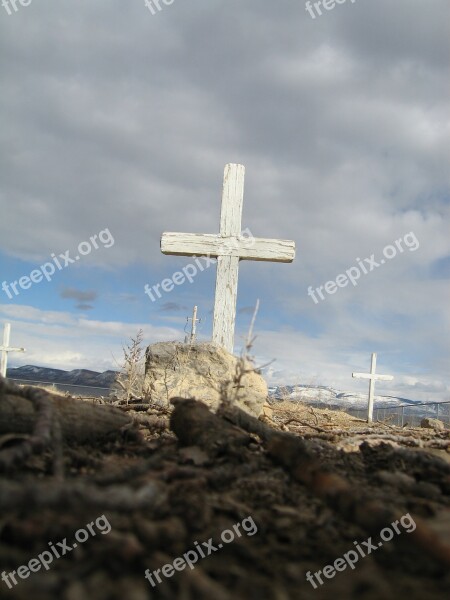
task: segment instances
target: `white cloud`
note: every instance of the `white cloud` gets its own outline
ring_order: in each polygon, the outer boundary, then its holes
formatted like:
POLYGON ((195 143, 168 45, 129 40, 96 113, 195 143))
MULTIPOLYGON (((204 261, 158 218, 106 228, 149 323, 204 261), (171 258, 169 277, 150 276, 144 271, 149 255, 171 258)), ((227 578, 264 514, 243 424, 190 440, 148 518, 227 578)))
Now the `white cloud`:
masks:
POLYGON ((0 305, 0 321, 9 321, 12 325, 11 343, 26 348, 26 354, 10 354, 10 364, 19 365, 29 364, 66 369, 85 368, 101 371, 117 367, 116 361, 120 361, 122 356, 122 348, 139 329, 143 330, 145 343, 148 344, 160 341, 181 339, 180 331, 169 327, 157 327, 144 323, 104 322, 74 317, 68 313, 40 310, 27 306, 19 306, 0 305))

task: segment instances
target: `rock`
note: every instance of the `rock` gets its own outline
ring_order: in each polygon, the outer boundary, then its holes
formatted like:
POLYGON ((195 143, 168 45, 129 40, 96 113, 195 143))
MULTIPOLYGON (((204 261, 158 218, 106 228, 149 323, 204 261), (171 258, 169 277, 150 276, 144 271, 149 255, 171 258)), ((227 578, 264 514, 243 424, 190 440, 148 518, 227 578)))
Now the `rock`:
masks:
POLYGON ((239 385, 235 381, 238 363, 244 359, 237 358, 225 350, 210 343, 201 343, 189 344, 174 342, 161 342, 149 346, 146 351, 146 379, 145 384, 150 393, 152 401, 163 402, 167 405, 172 397, 194 398, 203 402, 216 411, 220 403, 221 391, 239 407, 251 415, 259 417, 268 396, 268 389, 265 381, 250 362, 246 361, 242 363, 246 372, 242 376, 239 385))
POLYGON ((429 418, 423 418, 421 421, 421 427, 424 428, 428 428, 438 430, 444 430, 445 428, 445 424, 441 421, 437 419, 429 418))

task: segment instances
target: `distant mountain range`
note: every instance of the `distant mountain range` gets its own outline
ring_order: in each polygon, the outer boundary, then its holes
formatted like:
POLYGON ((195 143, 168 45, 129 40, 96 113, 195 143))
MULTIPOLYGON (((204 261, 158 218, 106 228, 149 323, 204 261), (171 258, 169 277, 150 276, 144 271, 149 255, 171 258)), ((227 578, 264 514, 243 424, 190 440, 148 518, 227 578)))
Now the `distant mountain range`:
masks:
MULTIPOLYGON (((367 392, 363 393, 347 392, 340 392, 330 387, 305 385, 269 387, 269 395, 273 401, 287 400, 293 402, 300 402, 314 407, 345 411, 360 418, 366 418, 367 412, 368 396, 367 392)), ((438 404, 431 402, 422 402, 394 396, 374 396, 374 419, 376 420, 393 417, 393 424, 402 425, 406 423, 419 425, 422 417, 431 417, 439 419, 450 425, 450 403, 446 402, 438 404), (398 405, 405 408, 397 409, 398 405)))
POLYGON ((16 379, 22 381, 41 382, 79 386, 93 387, 110 388, 114 382, 116 371, 109 370, 102 373, 84 369, 80 369, 69 371, 28 365, 16 368, 11 368, 7 370, 7 377, 11 379, 16 379))
MULTIPOLYGON (((79 369, 70 371, 27 365, 22 367, 8 369, 7 377, 21 381, 44 382, 66 385, 93 387, 110 388, 115 381, 116 371, 109 370, 102 373, 85 369, 79 369)), ((323 386, 303 385, 297 385, 277 386, 269 387, 269 394, 273 400, 287 399, 293 401, 300 401, 310 404, 332 407, 347 407, 357 409, 363 409, 367 407, 367 393, 340 392, 330 387, 323 386)), ((391 407, 400 404, 417 404, 417 402, 404 398, 388 396, 375 396, 375 407, 391 407)))
MULTIPOLYGON (((301 385, 293 385, 269 387, 269 395, 275 400, 288 400, 332 408, 340 408, 345 407, 359 410, 367 408, 368 396, 367 392, 341 392, 330 387, 322 386, 301 385)), ((378 408, 391 408, 400 404, 413 406, 420 402, 400 397, 392 396, 380 396, 374 395, 374 406, 378 408)))
MULTIPOLYGON (((87 395, 107 395, 114 382, 117 371, 109 370, 102 373, 85 369, 80 369, 68 371, 28 365, 17 368, 8 369, 7 377, 22 383, 26 382, 35 383, 39 382, 55 384, 58 389, 74 394, 87 395), (92 388, 101 388, 96 390, 92 388)), ((275 386, 269 387, 269 395, 272 401, 288 400, 294 402, 300 402, 321 408, 344 409, 356 415, 356 411, 367 411, 367 392, 341 392, 330 387, 298 384, 300 385, 275 386)), ((419 402, 400 397, 388 396, 374 396, 374 409, 392 409, 400 405, 410 405, 406 412, 422 413, 427 415, 432 406, 428 407, 421 406, 419 402)), ((441 406, 441 413, 448 415, 447 420, 450 420, 450 403, 441 406)))

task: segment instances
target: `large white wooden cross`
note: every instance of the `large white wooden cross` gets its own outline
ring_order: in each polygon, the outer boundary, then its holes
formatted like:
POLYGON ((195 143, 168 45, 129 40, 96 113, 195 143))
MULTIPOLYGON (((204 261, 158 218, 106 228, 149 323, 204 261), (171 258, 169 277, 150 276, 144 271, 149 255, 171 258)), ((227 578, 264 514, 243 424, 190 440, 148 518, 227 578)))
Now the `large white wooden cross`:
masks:
POLYGON ((241 230, 245 169, 243 165, 226 164, 224 174, 220 224, 220 234, 163 233, 161 240, 161 251, 165 254, 185 256, 204 256, 217 257, 217 265, 213 329, 213 342, 233 353, 239 260, 250 260, 284 262, 292 262, 295 257, 295 242, 290 240, 281 240, 243 236, 241 230))
POLYGON ((372 352, 371 361, 371 369, 370 373, 352 373, 352 378, 362 378, 370 380, 369 385, 368 408, 368 423, 371 423, 373 419, 374 392, 375 380, 380 380, 389 381, 393 380, 393 376, 387 375, 381 375, 375 374, 376 366, 377 354, 372 352))
POLYGON ((9 347, 11 326, 10 323, 6 323, 4 327, 3 338, 3 344, 0 348, 1 355, 0 372, 0 376, 6 377, 8 352, 25 352, 25 348, 17 348, 9 347))

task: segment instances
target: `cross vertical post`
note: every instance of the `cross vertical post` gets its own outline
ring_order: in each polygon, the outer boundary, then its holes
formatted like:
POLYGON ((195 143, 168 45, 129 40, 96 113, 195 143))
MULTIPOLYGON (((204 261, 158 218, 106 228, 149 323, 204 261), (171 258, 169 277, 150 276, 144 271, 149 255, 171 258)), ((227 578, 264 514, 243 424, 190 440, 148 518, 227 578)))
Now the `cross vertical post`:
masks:
MULTIPOLYGON (((239 256, 218 256, 217 263, 212 341, 225 349, 234 348, 234 336, 238 282, 239 256)), ((225 238, 233 236, 237 238, 241 232, 245 169, 243 165, 230 164, 225 167, 221 210, 220 229, 220 237, 225 238)))
POLYGON ((368 408, 368 422, 372 422, 373 418, 374 391, 375 381, 374 377, 376 369, 377 354, 372 352, 371 359, 371 370, 370 372, 372 376, 369 381, 369 385, 368 408))
POLYGON ((6 323, 4 327, 3 336, 3 344, 1 348, 1 355, 0 374, 2 377, 6 377, 7 363, 7 348, 9 347, 11 326, 10 323, 6 323))

